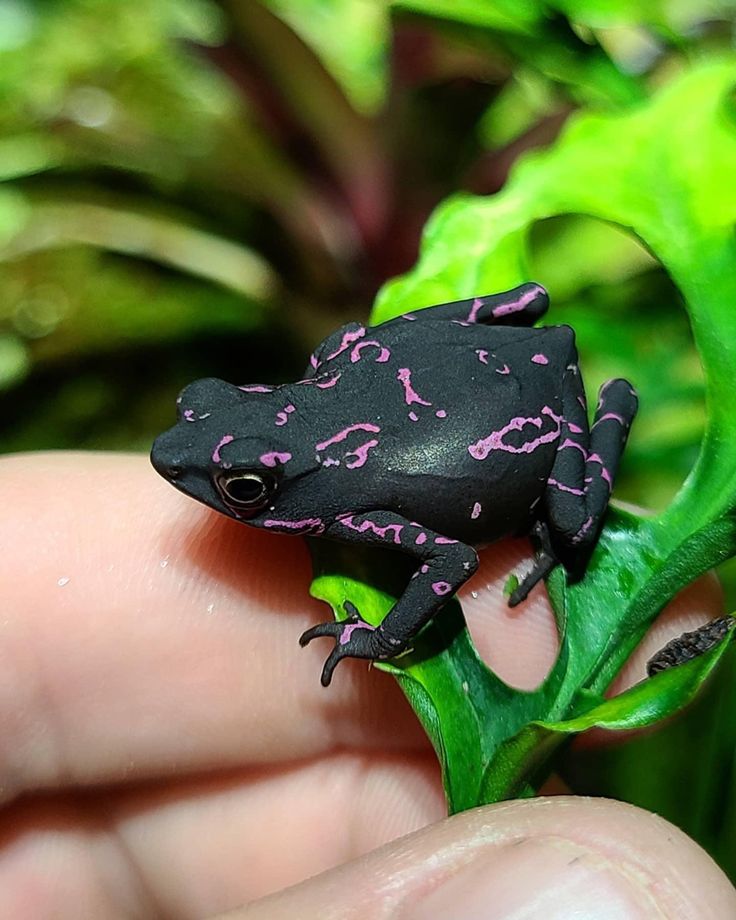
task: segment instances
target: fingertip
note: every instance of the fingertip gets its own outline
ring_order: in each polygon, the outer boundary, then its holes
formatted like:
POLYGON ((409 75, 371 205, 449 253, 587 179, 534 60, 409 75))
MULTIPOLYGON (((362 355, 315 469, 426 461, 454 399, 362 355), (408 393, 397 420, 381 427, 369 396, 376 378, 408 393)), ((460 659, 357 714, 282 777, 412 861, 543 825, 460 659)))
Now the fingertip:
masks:
POLYGON ((349 915, 357 920, 380 915, 405 920, 505 920, 509 917, 586 918, 590 920, 670 918, 674 920, 719 920, 736 915, 736 892, 722 871, 697 844, 669 823, 638 808, 613 801, 560 797, 503 803, 465 812, 394 842, 363 857, 227 916, 233 918, 335 918, 349 915))

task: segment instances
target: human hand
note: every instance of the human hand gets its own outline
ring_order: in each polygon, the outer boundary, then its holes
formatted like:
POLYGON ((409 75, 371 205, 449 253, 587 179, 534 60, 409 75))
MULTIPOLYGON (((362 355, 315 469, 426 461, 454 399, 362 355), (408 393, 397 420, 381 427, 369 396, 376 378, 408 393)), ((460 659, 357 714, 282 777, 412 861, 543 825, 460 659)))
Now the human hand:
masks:
MULTIPOLYGON (((17 918, 205 917, 234 908, 233 918, 494 917, 719 918, 736 917, 736 895, 725 877, 700 848, 666 822, 626 805, 564 797, 505 803, 446 819, 435 758, 393 679, 357 661, 343 663, 329 692, 318 684, 323 648, 300 649, 296 637, 325 614, 322 606, 308 597, 309 565, 303 541, 244 528, 186 500, 154 475, 144 458, 86 454, 49 454, 2 459, 0 464, 3 606, 0 634, 0 788, 4 797, 0 862, 0 917, 17 918)), ((526 687, 540 681, 555 654, 555 630, 542 587, 515 612, 507 609, 500 588, 524 550, 520 541, 494 546, 467 590, 464 606, 481 653, 505 679, 526 687)), ((719 594, 711 581, 702 580, 671 606, 646 648, 628 667, 628 682, 641 678, 645 657, 673 636, 719 614, 719 594)))

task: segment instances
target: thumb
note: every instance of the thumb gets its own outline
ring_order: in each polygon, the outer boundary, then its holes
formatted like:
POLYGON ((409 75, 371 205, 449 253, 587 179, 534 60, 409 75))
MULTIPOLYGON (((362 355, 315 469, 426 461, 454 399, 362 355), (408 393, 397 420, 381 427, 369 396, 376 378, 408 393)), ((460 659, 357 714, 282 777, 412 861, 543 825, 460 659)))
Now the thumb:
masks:
POLYGON ((710 857, 687 836, 664 820, 635 807, 607 800, 557 797, 504 803, 465 812, 396 841, 372 853, 226 915, 229 920, 318 920, 393 918, 404 920, 566 920, 574 916, 590 920, 718 920, 736 916, 736 891, 710 857))

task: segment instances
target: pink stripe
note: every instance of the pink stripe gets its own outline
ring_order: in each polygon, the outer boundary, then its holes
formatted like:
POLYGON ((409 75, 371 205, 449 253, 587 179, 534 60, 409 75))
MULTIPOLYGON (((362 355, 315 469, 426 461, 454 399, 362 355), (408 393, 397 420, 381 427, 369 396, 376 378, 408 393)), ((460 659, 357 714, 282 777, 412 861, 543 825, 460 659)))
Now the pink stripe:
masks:
POLYGON ((365 431, 373 433, 378 433, 381 429, 377 426, 370 423, 357 423, 346 428, 324 441, 316 444, 316 450, 321 451, 333 444, 343 441, 354 431, 365 431))

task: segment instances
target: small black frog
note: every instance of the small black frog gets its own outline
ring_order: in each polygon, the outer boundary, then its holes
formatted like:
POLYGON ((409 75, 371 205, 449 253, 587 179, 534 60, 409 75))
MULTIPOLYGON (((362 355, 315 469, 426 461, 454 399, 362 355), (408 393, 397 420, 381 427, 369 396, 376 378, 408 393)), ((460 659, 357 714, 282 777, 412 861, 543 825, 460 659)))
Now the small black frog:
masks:
POLYGON ((326 687, 340 658, 386 659, 398 655, 478 567, 475 547, 511 534, 532 533, 539 548, 534 567, 508 599, 512 606, 525 599, 532 587, 562 561, 568 570, 579 569, 597 540, 620 457, 639 403, 628 381, 615 379, 602 386, 593 424, 589 426, 573 331, 569 326, 531 327, 548 309, 548 296, 540 285, 529 282, 509 292, 440 305, 409 313, 372 328, 352 322, 330 335, 315 351, 304 379, 291 384, 234 386, 216 379, 198 380, 181 392, 177 425, 157 438, 150 456, 157 471, 178 489, 230 517, 277 532, 315 535, 350 543, 391 546, 416 558, 418 568, 401 596, 378 628, 366 623, 352 604, 346 605, 347 620, 316 625, 301 636, 302 646, 317 637, 332 636, 336 643, 321 673, 326 687))

